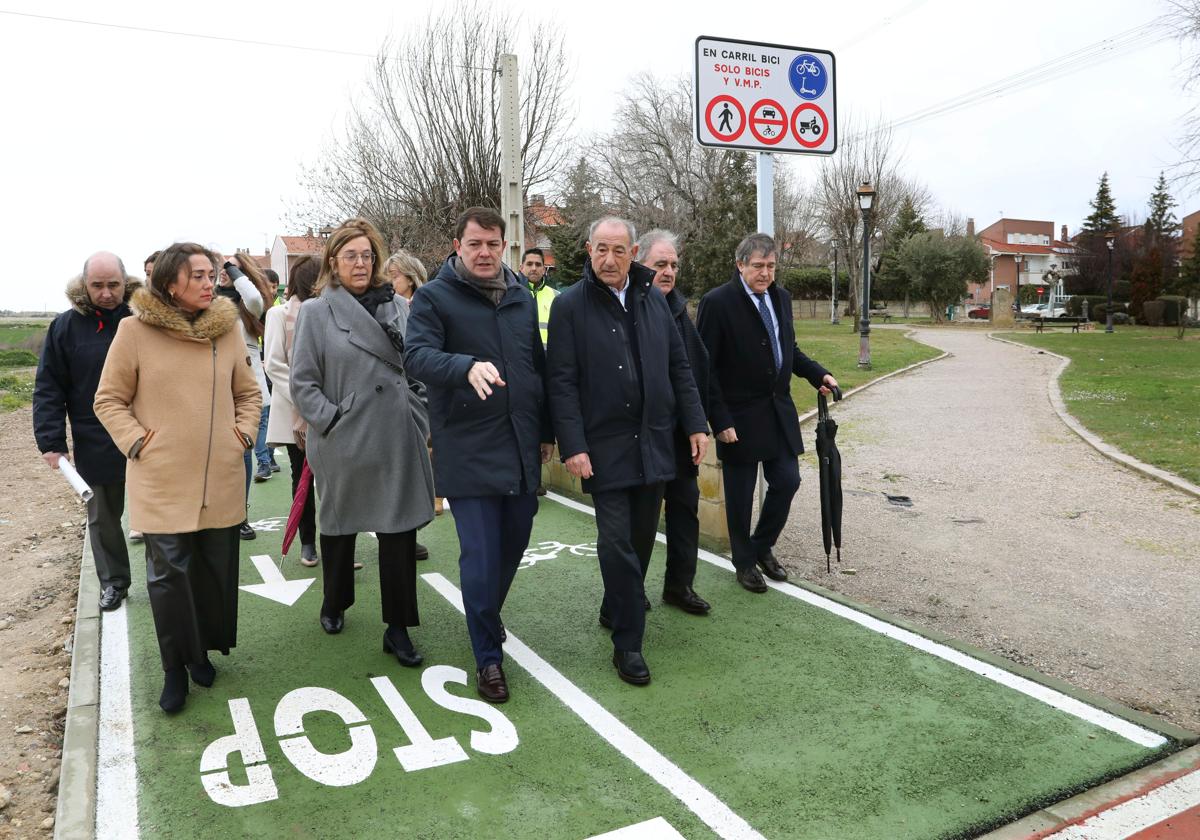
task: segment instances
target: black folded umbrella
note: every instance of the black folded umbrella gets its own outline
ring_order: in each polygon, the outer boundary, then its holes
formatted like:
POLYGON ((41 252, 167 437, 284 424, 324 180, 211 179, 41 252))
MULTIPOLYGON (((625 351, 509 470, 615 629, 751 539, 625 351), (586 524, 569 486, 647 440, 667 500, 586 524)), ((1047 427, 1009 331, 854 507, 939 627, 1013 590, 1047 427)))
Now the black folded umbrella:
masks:
MULTIPOLYGON (((818 391, 818 421, 816 427, 816 452, 818 460, 823 543, 827 557, 827 573, 831 572, 830 563, 831 544, 837 548, 837 559, 839 563, 842 532, 842 519, 843 497, 841 485, 841 457, 836 445, 837 423, 829 417, 826 396, 818 391)), ((833 388, 832 393, 835 402, 842 399, 841 389, 833 388)))

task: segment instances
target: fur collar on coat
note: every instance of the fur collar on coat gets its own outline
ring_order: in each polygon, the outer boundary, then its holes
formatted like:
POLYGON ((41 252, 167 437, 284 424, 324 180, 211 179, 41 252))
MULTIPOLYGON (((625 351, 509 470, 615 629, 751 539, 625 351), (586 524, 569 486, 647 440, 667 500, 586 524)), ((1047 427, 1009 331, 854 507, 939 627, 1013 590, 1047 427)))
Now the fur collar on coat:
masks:
MULTIPOLYGON (((73 309, 81 315, 92 316, 96 311, 87 292, 82 275, 77 275, 67 285, 65 294, 73 309)), ((143 281, 131 276, 126 276, 125 289, 123 303, 129 304, 134 292, 143 287, 143 281)))
POLYGON ((187 337, 206 341, 217 339, 235 327, 239 318, 238 306, 230 300, 219 296, 214 298, 208 309, 201 312, 194 320, 190 320, 179 310, 164 303, 143 287, 135 292, 129 302, 136 319, 150 326, 180 333, 187 337))

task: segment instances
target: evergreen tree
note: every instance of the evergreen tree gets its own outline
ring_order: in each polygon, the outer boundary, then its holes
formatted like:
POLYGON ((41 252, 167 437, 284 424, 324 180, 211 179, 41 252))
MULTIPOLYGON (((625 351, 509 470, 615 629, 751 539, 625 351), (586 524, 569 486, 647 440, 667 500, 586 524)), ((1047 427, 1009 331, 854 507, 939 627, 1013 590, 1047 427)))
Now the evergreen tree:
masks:
POLYGON ((1177 203, 1168 192, 1164 174, 1160 172, 1160 176, 1150 198, 1150 212, 1147 221, 1147 229, 1160 243, 1174 238, 1180 230, 1180 225, 1173 211, 1177 203))
POLYGON ((562 221, 560 225, 547 227, 546 232, 552 246, 555 262, 555 269, 552 275, 554 285, 561 288, 574 283, 582 276, 583 265, 587 255, 584 245, 589 225, 604 212, 603 203, 594 187, 595 178, 586 160, 582 156, 568 174, 558 203, 562 221))
POLYGON ((757 227, 757 200, 754 174, 749 153, 727 150, 724 163, 697 218, 697 223, 684 248, 681 257, 681 285, 688 296, 697 296, 729 280, 734 269, 734 255, 738 242, 757 227))
POLYGON ((1130 311, 1136 318, 1141 319, 1143 306, 1146 302, 1157 298, 1165 292, 1165 282, 1163 278, 1162 253, 1156 245, 1151 244, 1143 253, 1139 254, 1134 263, 1130 278, 1130 311))
POLYGON ((895 222, 887 238, 887 244, 881 256, 879 269, 873 278, 872 297, 878 300, 905 300, 905 313, 907 316, 907 304, 911 289, 909 277, 900 264, 899 256, 901 248, 913 236, 927 231, 927 227, 911 197, 906 196, 898 211, 895 222))
POLYGON ((1107 172, 1103 172, 1096 196, 1089 204, 1094 210, 1083 223, 1082 230, 1084 234, 1102 234, 1110 231, 1116 232, 1121 224, 1116 212, 1116 207, 1110 191, 1107 172))

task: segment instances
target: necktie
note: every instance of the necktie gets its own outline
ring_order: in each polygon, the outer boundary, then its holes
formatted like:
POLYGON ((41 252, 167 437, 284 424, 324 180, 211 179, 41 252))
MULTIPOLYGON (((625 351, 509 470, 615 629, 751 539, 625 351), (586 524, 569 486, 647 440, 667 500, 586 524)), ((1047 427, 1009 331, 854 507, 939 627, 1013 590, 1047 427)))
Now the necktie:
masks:
POLYGON ((754 293, 758 303, 758 309, 769 339, 772 348, 775 367, 777 373, 781 367, 781 353, 778 340, 776 338, 772 317, 765 298, 765 293, 754 293))

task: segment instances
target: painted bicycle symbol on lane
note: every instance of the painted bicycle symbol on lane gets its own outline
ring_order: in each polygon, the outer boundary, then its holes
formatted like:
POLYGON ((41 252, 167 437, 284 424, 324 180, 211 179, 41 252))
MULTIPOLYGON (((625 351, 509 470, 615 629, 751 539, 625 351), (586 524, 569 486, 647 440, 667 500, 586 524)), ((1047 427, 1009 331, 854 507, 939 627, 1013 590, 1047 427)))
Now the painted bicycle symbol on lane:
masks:
POLYGON ((573 556, 593 558, 597 556, 596 542, 571 545, 556 541, 544 541, 526 548, 519 565, 519 569, 529 568, 541 561, 557 559, 564 551, 573 556))

